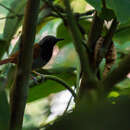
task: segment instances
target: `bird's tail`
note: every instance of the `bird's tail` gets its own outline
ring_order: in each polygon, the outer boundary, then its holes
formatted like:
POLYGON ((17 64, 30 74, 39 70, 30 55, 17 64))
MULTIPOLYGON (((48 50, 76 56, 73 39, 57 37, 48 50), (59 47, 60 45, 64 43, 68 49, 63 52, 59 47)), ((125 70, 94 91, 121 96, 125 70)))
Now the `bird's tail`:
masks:
POLYGON ((0 65, 6 64, 9 63, 10 63, 14 60, 12 58, 8 58, 0 61, 0 65))

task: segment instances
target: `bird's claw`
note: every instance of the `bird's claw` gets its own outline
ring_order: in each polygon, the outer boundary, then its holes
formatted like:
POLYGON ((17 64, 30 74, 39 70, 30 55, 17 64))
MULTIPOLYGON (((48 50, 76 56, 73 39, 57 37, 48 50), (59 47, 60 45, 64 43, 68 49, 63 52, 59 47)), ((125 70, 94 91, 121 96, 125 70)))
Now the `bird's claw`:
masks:
POLYGON ((39 81, 44 82, 46 78, 45 77, 42 73, 40 76, 41 80, 39 81))
POLYGON ((32 78, 35 84, 38 85, 38 83, 37 78, 32 76, 32 78))
POLYGON ((39 78, 37 79, 35 78, 39 84, 39 82, 44 82, 46 78, 45 77, 44 75, 39 73, 35 71, 32 72, 37 75, 39 78))

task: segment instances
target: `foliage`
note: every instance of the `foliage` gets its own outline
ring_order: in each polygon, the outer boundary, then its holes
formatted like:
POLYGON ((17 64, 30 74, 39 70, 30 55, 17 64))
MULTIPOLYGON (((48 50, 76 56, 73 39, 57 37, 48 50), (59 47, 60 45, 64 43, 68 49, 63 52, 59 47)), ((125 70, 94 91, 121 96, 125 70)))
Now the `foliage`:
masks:
MULTIPOLYGON (((39 127, 43 127, 47 126, 47 129, 64 129, 69 129, 70 122, 73 124, 71 129, 77 129, 81 128, 90 130, 92 124, 95 128, 109 129, 107 128, 114 130, 120 128, 128 129, 128 116, 129 100, 130 78, 128 74, 130 71, 130 29, 130 4, 129 0, 89 0, 70 0, 72 1, 64 0, 63 1, 57 0, 41 0, 38 16, 35 41, 38 42, 44 34, 54 35, 59 38, 64 38, 64 41, 59 42, 53 52, 58 52, 49 64, 43 68, 36 70, 41 74, 58 77, 60 81, 64 82, 70 86, 76 86, 76 95, 74 112, 71 113, 67 112, 55 121, 53 121, 54 125, 42 125, 39 127), (119 94, 119 96, 115 98, 108 96, 113 90, 119 94), (107 65, 108 73, 104 75, 103 70, 107 65), (121 127, 119 121, 122 121, 125 127, 121 127), (108 125, 106 120, 110 121, 111 128, 108 125), (111 42, 113 45, 116 49, 111 49, 111 42), (114 52, 116 55, 116 59, 112 57, 114 52), (127 100, 120 101, 124 96, 127 100), (97 124, 97 115, 99 117, 99 121, 97 124), (116 119, 116 125, 112 124, 116 119), (119 115, 117 119, 113 117, 119 115), (101 35, 103 40, 100 42, 101 35), (71 6, 71 10, 69 10, 69 5, 71 6), (112 64, 108 64, 110 60, 112 64), (128 111, 124 111, 126 107, 128 111), (124 115, 122 113, 121 114, 123 108, 124 115), (126 119, 124 114, 127 115, 126 119)), ((0 0, 0 8, 1 12, 0 17, 0 58, 4 59, 17 50, 20 42, 20 38, 22 31, 24 15, 24 9, 26 4, 26 0, 0 0)), ((7 129, 10 116, 9 104, 7 100, 8 95, 5 91, 10 92, 13 83, 15 79, 15 69, 14 65, 2 65, 0 68, 1 73, 0 78, 0 129, 7 129)), ((34 80, 29 79, 29 91, 27 103, 32 103, 39 99, 46 99, 50 94, 59 92, 66 89, 63 85, 56 81, 46 79, 43 82, 37 75, 36 79, 38 83, 37 85, 34 80)), ((28 129, 33 129, 30 125, 28 129)))

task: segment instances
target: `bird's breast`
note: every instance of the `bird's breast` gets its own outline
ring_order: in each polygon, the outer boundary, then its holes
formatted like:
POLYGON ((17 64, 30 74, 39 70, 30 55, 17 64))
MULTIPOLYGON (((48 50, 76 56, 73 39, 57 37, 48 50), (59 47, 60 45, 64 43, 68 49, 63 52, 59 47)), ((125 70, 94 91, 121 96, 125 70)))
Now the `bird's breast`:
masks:
POLYGON ((42 49, 41 54, 42 59, 46 62, 47 62, 51 59, 53 50, 53 48, 48 49, 47 47, 46 49, 42 49))
POLYGON ((40 49, 39 52, 39 56, 35 57, 33 61, 32 68, 33 69, 40 68, 47 64, 51 58, 52 54, 52 52, 53 48, 52 50, 44 49, 40 49))

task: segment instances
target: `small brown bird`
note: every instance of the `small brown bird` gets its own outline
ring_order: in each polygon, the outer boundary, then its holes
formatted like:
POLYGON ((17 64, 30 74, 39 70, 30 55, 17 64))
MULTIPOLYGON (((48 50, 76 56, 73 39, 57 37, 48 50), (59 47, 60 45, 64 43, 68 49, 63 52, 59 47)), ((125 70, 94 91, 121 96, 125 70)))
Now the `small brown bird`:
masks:
MULTIPOLYGON (((48 62, 51 58, 53 50, 54 45, 59 41, 64 40, 64 39, 54 37, 54 36, 49 35, 45 37, 39 42, 40 43, 34 44, 33 51, 33 59, 32 68, 33 70, 39 68, 40 68, 47 64, 48 62)), ((13 63, 17 64, 18 62, 19 51, 17 51, 17 52, 13 54, 8 58, 0 61, 0 65, 9 63, 13 63)))

